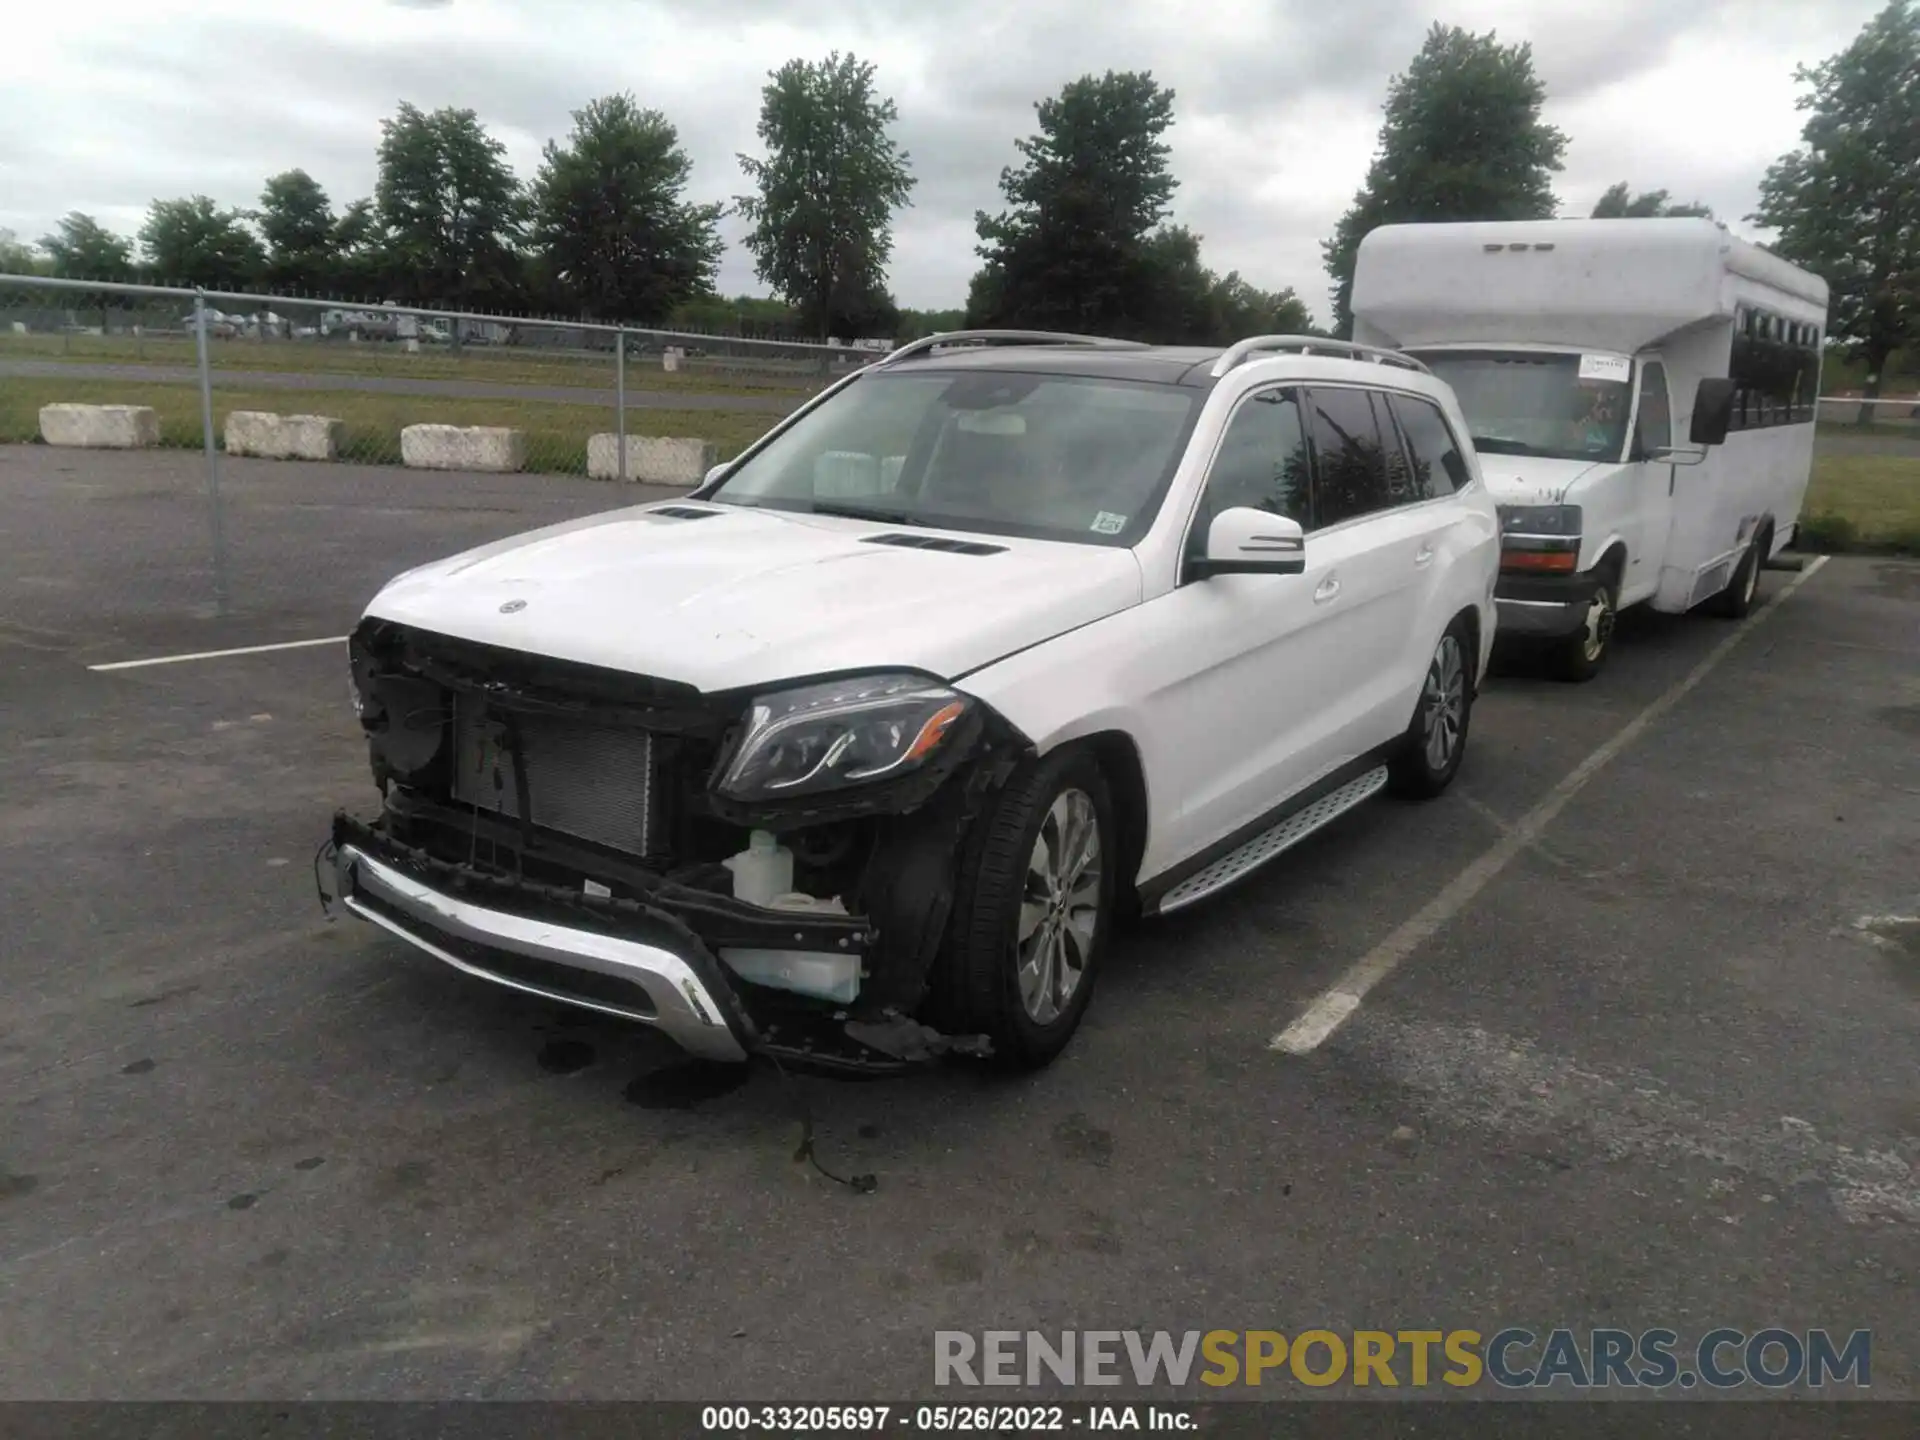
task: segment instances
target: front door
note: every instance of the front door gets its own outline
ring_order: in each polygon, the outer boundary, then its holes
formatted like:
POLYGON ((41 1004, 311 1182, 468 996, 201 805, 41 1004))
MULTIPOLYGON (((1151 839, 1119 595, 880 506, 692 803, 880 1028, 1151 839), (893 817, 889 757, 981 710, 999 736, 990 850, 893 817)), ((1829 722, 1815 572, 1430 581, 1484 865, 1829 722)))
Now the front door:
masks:
MULTIPOLYGON (((1188 540, 1189 553, 1203 552, 1210 519, 1222 509, 1249 506, 1298 519, 1307 531, 1304 573, 1296 575, 1225 575, 1182 584, 1145 607, 1151 655, 1143 655, 1142 686, 1170 744, 1166 859, 1180 860, 1256 821, 1339 763, 1364 717, 1384 659, 1397 635, 1392 596, 1370 521, 1372 480, 1351 470, 1356 463, 1385 482, 1381 456, 1322 455, 1320 464, 1332 487, 1321 497, 1308 430, 1322 420, 1319 390, 1310 414, 1305 390, 1274 386, 1243 397, 1222 436, 1188 540), (1332 524, 1320 525, 1322 503, 1332 524)), ((1350 391, 1362 409, 1337 399, 1331 408, 1349 423, 1370 404, 1366 391, 1350 391)))
POLYGON ((1671 399, 1664 365, 1658 360, 1642 361, 1631 452, 1634 491, 1631 520, 1626 527, 1630 561, 1621 585, 1620 603, 1632 603, 1651 595, 1657 589, 1667 550, 1673 511, 1677 468, 1673 463, 1651 459, 1659 449, 1673 444, 1671 399))

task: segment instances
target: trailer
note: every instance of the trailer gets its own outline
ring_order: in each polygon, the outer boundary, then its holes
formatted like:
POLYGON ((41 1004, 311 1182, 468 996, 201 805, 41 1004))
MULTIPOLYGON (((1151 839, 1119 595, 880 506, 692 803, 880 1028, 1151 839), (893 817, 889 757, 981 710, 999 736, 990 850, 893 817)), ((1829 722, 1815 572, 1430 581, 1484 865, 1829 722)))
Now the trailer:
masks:
POLYGON ((1810 476, 1828 298, 1826 282, 1705 218, 1396 224, 1370 231, 1359 248, 1353 290, 1354 339, 1412 353, 1451 385, 1468 420, 1489 488, 1501 508, 1504 558, 1497 595, 1500 632, 1541 642, 1564 678, 1585 681, 1602 669, 1618 611, 1634 604, 1677 613, 1701 606, 1735 617, 1750 608, 1761 566, 1794 538, 1810 476))

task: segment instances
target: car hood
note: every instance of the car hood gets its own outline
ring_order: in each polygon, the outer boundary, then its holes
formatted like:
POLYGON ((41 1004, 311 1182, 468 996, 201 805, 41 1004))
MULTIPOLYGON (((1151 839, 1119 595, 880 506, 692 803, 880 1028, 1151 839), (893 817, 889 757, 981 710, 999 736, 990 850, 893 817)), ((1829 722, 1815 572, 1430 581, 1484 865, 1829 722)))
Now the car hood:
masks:
POLYGON ((1482 453, 1479 458, 1483 478, 1490 494, 1499 505, 1552 505, 1579 502, 1568 493, 1577 482, 1600 471, 1617 468, 1614 462, 1489 454, 1482 453))
POLYGON ((646 505, 564 522, 417 568, 392 580, 367 608, 367 615, 471 641, 686 683, 709 693, 849 669, 896 666, 950 678, 1140 602, 1143 585, 1130 549, 899 527, 835 517, 703 504, 711 517, 683 520, 646 505), (1000 548, 984 556, 871 542, 887 533, 921 541, 939 537, 1000 548))

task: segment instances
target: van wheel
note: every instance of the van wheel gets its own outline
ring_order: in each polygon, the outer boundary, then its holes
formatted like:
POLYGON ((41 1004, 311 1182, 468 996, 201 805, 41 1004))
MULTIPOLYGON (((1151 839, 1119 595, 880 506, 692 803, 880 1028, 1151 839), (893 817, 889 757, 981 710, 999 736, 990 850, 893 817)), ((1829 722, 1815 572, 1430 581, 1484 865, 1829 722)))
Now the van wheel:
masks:
POLYGON ((1744 618, 1751 610, 1757 594, 1759 574, 1763 565, 1767 538, 1764 531, 1757 533, 1746 549, 1727 586, 1706 602, 1705 609, 1714 616, 1730 619, 1744 618))
POLYGON ((1473 700, 1472 666, 1476 658, 1469 648, 1470 631, 1464 621, 1456 618, 1440 640, 1431 659, 1411 723, 1389 765, 1389 785, 1395 794, 1414 799, 1434 798, 1448 787, 1460 765, 1465 751, 1473 700))
POLYGON ((1549 656, 1550 669, 1557 678, 1574 683, 1585 683, 1600 673, 1611 650, 1611 641, 1617 620, 1617 590, 1610 574, 1599 580, 1580 627, 1555 645, 1549 656))
POLYGON ((984 1033, 992 1039, 995 1059, 1008 1069, 1029 1070, 1044 1067, 1065 1048, 1089 1004, 1115 910, 1117 836, 1106 778, 1090 753, 1069 748, 1021 768, 975 821, 965 854, 935 990, 940 1017, 949 1033, 984 1033))

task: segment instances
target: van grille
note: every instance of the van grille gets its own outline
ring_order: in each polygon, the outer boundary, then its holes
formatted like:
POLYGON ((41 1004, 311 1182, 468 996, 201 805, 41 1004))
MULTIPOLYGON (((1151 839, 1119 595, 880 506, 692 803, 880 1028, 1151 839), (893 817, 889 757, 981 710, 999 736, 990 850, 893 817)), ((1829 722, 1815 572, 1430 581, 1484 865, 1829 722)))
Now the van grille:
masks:
MULTIPOLYGON (((511 718, 517 723, 525 770, 532 824, 642 858, 652 854, 658 804, 654 738, 644 731, 603 726, 568 717, 516 712, 511 718)), ((506 741, 505 717, 462 695, 455 699, 456 768, 451 792, 455 800, 514 819, 520 818, 514 762, 506 741)))

